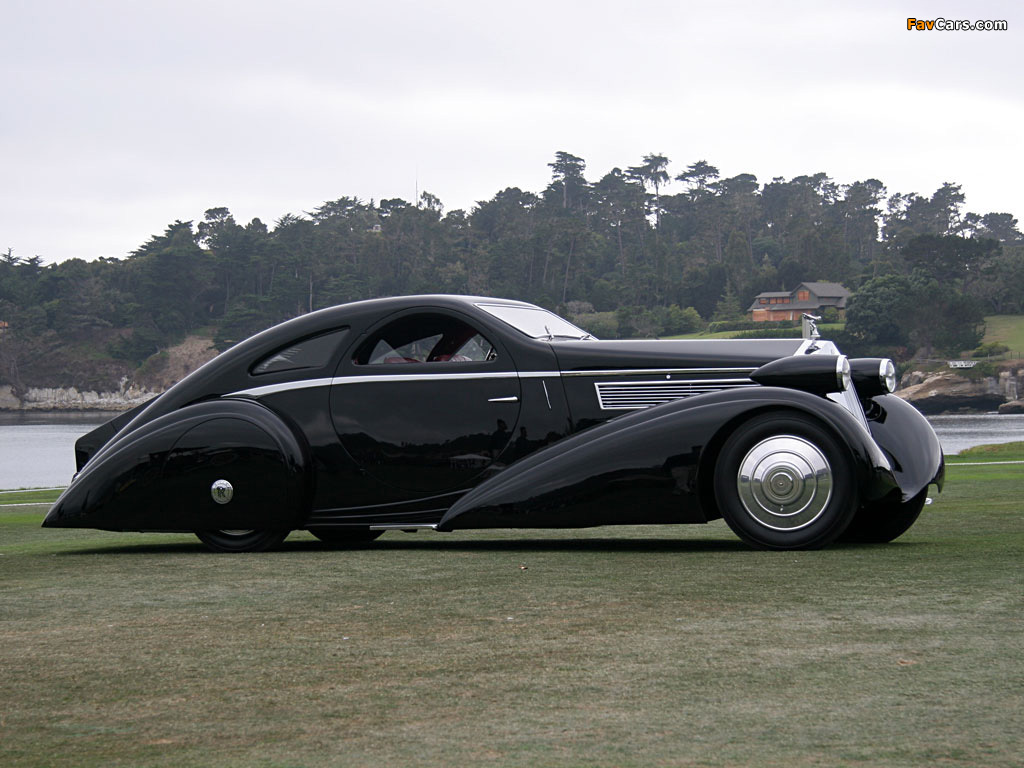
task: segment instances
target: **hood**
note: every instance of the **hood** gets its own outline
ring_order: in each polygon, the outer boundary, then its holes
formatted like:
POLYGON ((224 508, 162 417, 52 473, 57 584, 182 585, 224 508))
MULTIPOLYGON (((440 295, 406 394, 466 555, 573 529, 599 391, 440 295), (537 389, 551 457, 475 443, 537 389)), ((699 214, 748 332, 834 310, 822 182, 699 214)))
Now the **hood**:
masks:
POLYGON ((806 342, 802 339, 742 340, 715 340, 667 340, 565 341, 551 344, 563 372, 575 371, 701 368, 745 368, 754 369, 774 360, 796 354, 806 342))

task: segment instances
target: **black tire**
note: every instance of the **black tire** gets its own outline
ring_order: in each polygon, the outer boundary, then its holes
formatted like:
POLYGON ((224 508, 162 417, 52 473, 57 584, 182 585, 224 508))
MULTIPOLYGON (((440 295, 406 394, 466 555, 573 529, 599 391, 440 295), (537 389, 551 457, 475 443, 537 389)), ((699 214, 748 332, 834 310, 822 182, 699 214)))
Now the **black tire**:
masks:
POLYGON ((213 552, 223 553, 262 552, 275 548, 283 542, 291 531, 285 530, 211 530, 207 531, 196 531, 195 535, 213 552))
POLYGON ((335 527, 333 528, 309 528, 309 532, 323 542, 328 544, 339 545, 371 542, 380 536, 385 531, 371 530, 367 527, 335 527))
POLYGON ((772 413, 758 416, 740 425, 726 440, 714 468, 714 493, 720 510, 730 528, 744 541, 758 548, 777 550, 814 549, 826 546, 838 538, 851 522, 858 507, 858 490, 848 453, 834 435, 815 419, 798 413, 772 413))
POLYGON ((839 541, 862 543, 887 543, 893 541, 907 531, 915 522, 926 504, 928 487, 905 503, 897 499, 885 499, 858 510, 849 527, 840 537, 839 541))

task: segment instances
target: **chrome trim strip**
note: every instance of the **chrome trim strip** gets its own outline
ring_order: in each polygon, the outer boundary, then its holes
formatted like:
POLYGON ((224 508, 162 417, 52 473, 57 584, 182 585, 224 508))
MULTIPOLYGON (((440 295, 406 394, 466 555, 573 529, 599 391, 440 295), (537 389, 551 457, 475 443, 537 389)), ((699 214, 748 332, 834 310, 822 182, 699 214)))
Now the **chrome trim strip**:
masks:
POLYGON ((437 372, 413 374, 382 374, 299 380, 255 387, 226 394, 222 397, 259 397, 285 391, 300 389, 351 384, 384 382, 431 381, 454 381, 468 379, 501 379, 558 377, 560 372, 530 372, 518 373, 514 371, 497 371, 493 372, 463 372, 443 373, 437 372))
MULTIPOLYGON (((419 381, 454 381, 468 379, 512 379, 549 378, 589 376, 594 377, 640 375, 658 375, 716 373, 749 373, 757 369, 753 367, 737 368, 636 369, 628 369, 560 372, 556 371, 529 371, 461 372, 445 373, 437 372, 410 374, 380 374, 299 380, 250 388, 225 394, 223 397, 258 397, 291 390, 362 383, 419 381)), ((550 405, 550 398, 545 385, 545 394, 550 405)), ((685 383, 678 379, 670 383, 685 383)))
POLYGON ((551 402, 548 390, 546 385, 546 381, 541 380, 542 386, 544 393, 547 405, 550 411, 552 409, 551 402))
POLYGON ((438 373, 402 374, 384 374, 334 377, 331 381, 331 386, 350 384, 385 382, 427 381, 442 381, 472 379, 505 379, 516 378, 520 375, 514 371, 497 371, 493 372, 438 373))
MULTIPOLYGON (((258 397, 291 390, 362 383, 419 381, 454 381, 468 379, 514 379, 577 377, 587 376, 593 377, 644 375, 747 373, 754 371, 755 367, 735 368, 685 368, 663 369, 624 369, 562 372, 556 371, 529 371, 461 372, 445 373, 437 372, 410 374, 380 374, 299 380, 262 386, 226 393, 223 397, 258 397)), ((685 383, 678 379, 670 383, 685 383)), ((545 386, 545 393, 550 404, 550 399, 545 386)))
POLYGON ((493 403, 518 403, 519 401, 518 396, 509 396, 505 397, 488 398, 488 402, 493 403))
POLYGON ((756 367, 724 367, 722 368, 683 368, 661 369, 608 369, 584 371, 565 371, 560 374, 565 377, 594 376, 652 375, 691 374, 716 373, 750 373, 757 369, 756 367))
POLYGON ((382 531, 393 530, 436 530, 438 524, 422 524, 397 523, 393 524, 381 524, 368 526, 370 530, 378 530, 382 531))
POLYGON ((320 379, 314 379, 300 380, 256 387, 248 389, 225 394, 223 397, 260 397, 274 393, 298 389, 332 386, 333 379, 329 378, 322 378, 320 379))

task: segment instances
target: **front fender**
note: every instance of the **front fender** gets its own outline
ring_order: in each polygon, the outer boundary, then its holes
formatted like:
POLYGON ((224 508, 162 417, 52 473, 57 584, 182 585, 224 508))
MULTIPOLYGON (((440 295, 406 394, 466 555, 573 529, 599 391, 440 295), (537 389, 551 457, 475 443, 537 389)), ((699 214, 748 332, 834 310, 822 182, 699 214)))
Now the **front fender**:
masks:
POLYGON ((871 434, 889 460, 904 502, 916 496, 929 485, 936 484, 941 492, 944 482, 944 460, 941 445, 931 425, 915 407, 895 395, 888 394, 872 397, 867 406, 866 413, 871 434))
POLYGON ((784 409, 805 413, 824 423, 845 447, 865 500, 881 498, 897 487, 888 461, 863 425, 845 408, 827 399, 800 391, 771 387, 750 387, 700 395, 634 412, 593 427, 524 458, 462 497, 441 519, 438 530, 475 527, 556 527, 651 522, 703 522, 718 516, 709 495, 701 492, 702 479, 714 471, 716 449, 739 423, 762 412, 784 409))
POLYGON ((249 400, 215 400, 190 406, 158 418, 125 435, 116 437, 84 467, 50 510, 42 525, 46 527, 78 527, 138 531, 188 531, 208 529, 244 529, 289 528, 298 525, 308 508, 311 495, 308 448, 296 432, 269 408, 249 400), (226 479, 234 489, 229 503, 217 503, 210 492, 213 482, 226 479))

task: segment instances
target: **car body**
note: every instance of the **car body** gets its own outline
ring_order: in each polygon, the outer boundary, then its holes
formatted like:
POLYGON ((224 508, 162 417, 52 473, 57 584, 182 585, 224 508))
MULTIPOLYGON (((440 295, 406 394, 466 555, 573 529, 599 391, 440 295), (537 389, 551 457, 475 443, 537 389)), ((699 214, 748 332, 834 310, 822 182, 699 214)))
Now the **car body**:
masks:
POLYGON ((821 339, 600 341, 551 313, 525 302, 479 297, 437 295, 375 299, 328 308, 284 322, 232 347, 149 402, 82 437, 75 446, 79 472, 48 514, 43 526, 136 531, 192 531, 216 551, 262 550, 278 544, 291 530, 304 529, 331 543, 368 540, 389 529, 550 528, 649 523, 703 523, 723 516, 742 539, 760 548, 819 548, 841 537, 884 542, 902 533, 917 517, 930 484, 943 484, 942 451, 930 426, 913 408, 889 393, 893 385, 891 362, 872 358, 850 361, 821 339))

